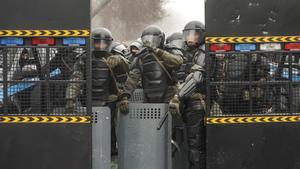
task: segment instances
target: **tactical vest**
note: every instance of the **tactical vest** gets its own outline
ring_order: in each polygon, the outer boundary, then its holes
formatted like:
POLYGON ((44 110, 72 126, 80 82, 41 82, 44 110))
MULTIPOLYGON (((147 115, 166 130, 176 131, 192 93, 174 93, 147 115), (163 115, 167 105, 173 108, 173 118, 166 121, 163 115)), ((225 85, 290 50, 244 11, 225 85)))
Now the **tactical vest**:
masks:
POLYGON ((162 102, 165 96, 167 90, 169 85, 174 85, 174 83, 168 76, 161 66, 155 59, 152 53, 148 53, 143 59, 142 57, 142 83, 144 91, 145 96, 147 100, 147 102, 153 103, 157 103, 162 102))
POLYGON ((176 50, 181 52, 183 56, 184 62, 180 65, 179 69, 175 72, 176 77, 176 81, 180 82, 181 83, 185 81, 185 79, 190 72, 190 70, 193 64, 193 56, 191 54, 187 55, 188 53, 184 51, 184 49, 178 47, 170 44, 168 44, 165 46, 165 50, 171 53, 173 53, 173 50, 176 50))
POLYGON ((110 71, 107 65, 103 60, 102 58, 93 56, 92 59, 92 96, 93 100, 106 101, 111 93, 112 83, 112 79, 110 71))
POLYGON ((126 82, 128 75, 127 77, 127 72, 123 70, 127 69, 119 66, 118 65, 115 69, 114 67, 114 72, 116 80, 118 83, 123 84, 126 82))
POLYGON ((180 83, 184 82, 186 78, 189 74, 191 71, 191 67, 192 67, 194 63, 193 62, 193 56, 187 53, 186 54, 184 60, 184 62, 180 67, 178 71, 176 72, 178 80, 180 83))

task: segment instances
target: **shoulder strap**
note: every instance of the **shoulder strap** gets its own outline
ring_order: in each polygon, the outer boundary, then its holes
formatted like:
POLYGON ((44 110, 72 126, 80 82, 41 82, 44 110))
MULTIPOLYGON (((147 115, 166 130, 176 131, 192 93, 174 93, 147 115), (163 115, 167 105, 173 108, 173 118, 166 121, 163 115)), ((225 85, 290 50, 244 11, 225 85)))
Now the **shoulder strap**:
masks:
POLYGON ((119 95, 120 91, 121 93, 121 91, 118 86, 117 84, 117 80, 114 73, 112 69, 107 62, 108 61, 104 58, 102 58, 102 60, 107 66, 112 76, 114 83, 115 86, 119 95))
POLYGON ((166 68, 160 61, 154 53, 153 56, 154 57, 156 61, 164 71, 167 75, 170 80, 173 81, 174 81, 174 80, 169 72, 166 68))

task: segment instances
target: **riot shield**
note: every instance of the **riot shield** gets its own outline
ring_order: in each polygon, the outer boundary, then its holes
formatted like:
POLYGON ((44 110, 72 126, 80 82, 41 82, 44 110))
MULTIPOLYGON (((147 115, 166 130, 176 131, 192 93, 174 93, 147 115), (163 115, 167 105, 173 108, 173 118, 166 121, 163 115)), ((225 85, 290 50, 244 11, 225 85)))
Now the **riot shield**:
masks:
POLYGON ((171 150, 171 134, 172 124, 171 117, 169 117, 160 130, 156 129, 167 111, 167 104, 158 104, 136 103, 129 103, 129 114, 125 115, 120 115, 118 135, 119 155, 119 169, 148 169, 152 168, 161 169, 172 169, 171 150))

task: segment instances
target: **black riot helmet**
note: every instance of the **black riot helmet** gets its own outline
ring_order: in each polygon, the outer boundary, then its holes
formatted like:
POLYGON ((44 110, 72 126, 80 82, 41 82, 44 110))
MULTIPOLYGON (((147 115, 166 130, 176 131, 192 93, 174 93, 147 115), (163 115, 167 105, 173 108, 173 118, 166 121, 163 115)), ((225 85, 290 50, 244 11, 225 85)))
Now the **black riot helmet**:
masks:
POLYGON ((93 48, 94 51, 104 51, 109 52, 110 46, 111 45, 113 40, 111 32, 108 29, 104 28, 101 27, 96 29, 92 32, 93 48))
POLYGON ((183 49, 184 43, 183 38, 183 34, 180 32, 176 32, 167 37, 166 41, 166 45, 170 46, 171 47, 175 47, 181 49, 183 49))
POLYGON ((19 60, 19 64, 21 72, 21 76, 24 78, 35 77, 39 76, 41 72, 41 64, 36 49, 24 48, 21 53, 20 56, 19 60))
POLYGON ((192 21, 188 23, 187 23, 184 28, 183 33, 183 38, 185 43, 189 46, 198 46, 204 43, 205 33, 205 28, 204 24, 199 21, 192 21))
POLYGON ((147 45, 153 47, 162 48, 164 44, 165 39, 165 35, 161 29, 157 26, 153 25, 149 25, 151 26, 146 27, 143 32, 141 38, 144 45, 147 45))

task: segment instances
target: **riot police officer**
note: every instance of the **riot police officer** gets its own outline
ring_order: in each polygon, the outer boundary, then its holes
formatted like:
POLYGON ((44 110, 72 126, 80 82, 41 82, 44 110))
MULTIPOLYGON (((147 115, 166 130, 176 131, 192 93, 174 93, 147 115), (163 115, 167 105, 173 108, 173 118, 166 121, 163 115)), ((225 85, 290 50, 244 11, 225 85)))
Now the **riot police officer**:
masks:
POLYGON ((178 82, 181 83, 185 80, 186 76, 189 74, 188 70, 188 66, 189 68, 193 65, 191 57, 187 57, 187 54, 186 54, 184 49, 185 47, 183 39, 183 34, 180 32, 176 32, 167 37, 166 42, 166 49, 175 49, 180 50, 183 54, 183 58, 184 60, 179 69, 176 73, 178 82))
MULTIPOLYGON (((112 55, 120 55, 124 58, 125 58, 127 63, 129 63, 127 58, 129 58, 130 54, 129 50, 128 50, 124 44, 117 42, 113 42, 111 45, 109 50, 112 55)), ((121 72, 124 70, 120 69, 115 69, 116 80, 119 88, 123 88, 125 81, 126 83, 127 77, 127 73, 125 72, 121 72)))
POLYGON ((204 80, 205 72, 205 59, 204 44, 205 30, 204 26, 201 22, 197 21, 191 21, 185 25, 183 32, 183 37, 185 44, 185 56, 186 60, 183 74, 189 74, 179 88, 179 92, 174 96, 170 102, 169 106, 169 110, 173 116, 183 118, 183 120, 186 124, 189 154, 190 169, 204 169, 206 164, 205 163, 206 150, 205 147, 205 126, 204 124, 205 106, 204 96, 205 92, 204 80))
MULTIPOLYGON (((117 87, 115 79, 116 75, 114 74, 114 70, 119 69, 121 70, 117 72, 127 73, 128 69, 128 64, 126 60, 120 55, 113 55, 109 52, 109 48, 113 40, 111 32, 105 28, 98 28, 92 32, 93 47, 92 56, 92 95, 93 105, 108 106, 106 105, 110 102, 116 101, 121 94, 117 87)), ((81 90, 81 83, 70 83, 67 88, 66 93, 67 104, 66 105, 66 110, 69 112, 73 112, 75 108, 76 99, 79 95, 81 90)), ((87 57, 86 53, 82 53, 84 54, 79 55, 77 60, 74 66, 74 71, 71 77, 70 81, 75 81, 84 80, 86 75, 86 63, 87 57)))
MULTIPOLYGON (((37 52, 36 49, 26 48, 24 48, 21 53, 18 61, 19 69, 17 69, 17 71, 13 73, 13 80, 21 80, 28 79, 37 81, 43 79, 41 62, 37 52)), ((44 100, 41 99, 42 90, 41 89, 42 85, 39 83, 34 84, 36 85, 30 85, 17 93, 16 94, 12 96, 12 99, 17 108, 17 111, 20 113, 25 112, 38 113, 42 113, 46 110, 43 109, 45 104, 44 100)), ((25 86, 27 85, 22 85, 25 86)))
MULTIPOLYGON (((185 125, 182 119, 174 118, 172 120, 172 142, 174 146, 172 146, 172 156, 174 169, 180 169, 185 167, 189 164, 188 159, 188 152, 185 125)), ((176 49, 180 50, 184 54, 183 56, 184 62, 176 72, 176 77, 178 81, 178 82, 177 86, 181 86, 179 85, 184 82, 185 79, 188 74, 188 72, 186 72, 187 65, 192 59, 188 60, 185 56, 184 45, 183 36, 182 32, 176 32, 167 37, 166 42, 166 48, 169 49, 176 49)))
POLYGON ((140 38, 136 40, 129 45, 129 49, 131 54, 133 57, 142 49, 143 45, 141 38, 140 38))
POLYGON ((142 87, 144 91, 144 95, 147 103, 167 103, 176 91, 176 80, 173 78, 172 73, 179 68, 183 61, 182 54, 180 50, 174 50, 168 51, 164 50, 165 35, 159 27, 151 25, 145 28, 143 32, 141 37, 143 44, 143 49, 135 55, 139 60, 136 67, 130 71, 129 77, 125 84, 125 93, 128 95, 122 99, 120 106, 120 111, 126 113, 128 109, 128 99, 135 89, 137 88, 139 80, 143 81, 142 82, 142 87))
MULTIPOLYGON (((111 123, 111 154, 112 156, 116 156, 118 154, 117 147, 116 127, 117 116, 116 107, 115 105, 114 105, 110 107, 112 112, 111 123)), ((130 57, 130 53, 129 51, 124 44, 118 42, 114 42, 110 45, 110 49, 109 50, 111 54, 116 55, 120 55, 127 59, 130 57)), ((127 73, 121 72, 124 70, 122 69, 115 69, 115 74, 117 85, 120 90, 123 90, 124 83, 126 82, 127 78, 127 73)))
POLYGON ((217 114, 226 114, 265 113, 269 113, 272 109, 272 105, 274 97, 272 97, 274 93, 271 89, 270 86, 264 85, 264 82, 271 81, 269 74, 270 64, 270 60, 263 54, 253 54, 237 53, 239 54, 223 55, 225 54, 211 56, 211 67, 210 78, 212 81, 225 82, 237 82, 235 81, 245 82, 245 84, 240 83, 231 84, 221 83, 214 86, 214 93, 212 94, 212 98, 214 101, 211 106, 211 110, 210 113, 217 114), (260 83, 253 83, 258 82, 260 83))
MULTIPOLYGON (((110 31, 104 28, 99 28, 94 30, 92 34, 93 43, 92 60, 92 106, 108 106, 111 108, 112 116, 112 142, 111 146, 112 154, 113 155, 117 153, 116 146, 116 139, 114 129, 113 121, 115 113, 115 102, 119 100, 122 96, 122 89, 120 89, 118 84, 124 83, 127 78, 126 74, 129 68, 128 61, 122 56, 116 52, 114 56, 111 52, 111 45, 113 40, 112 35, 110 31)), ((70 83, 67 88, 66 95, 67 102, 66 107, 67 112, 72 112, 75 110, 76 98, 80 95, 81 83, 70 83)), ((75 64, 74 68, 74 72, 71 77, 71 81, 76 81, 85 79, 85 73, 86 67, 85 67, 87 55, 84 53, 78 57, 78 60, 75 64)))
MULTIPOLYGON (((130 55, 128 59, 130 62, 130 70, 132 70, 136 65, 137 67, 137 63, 139 59, 140 58, 136 57, 136 55, 143 47, 143 43, 141 39, 141 38, 138 39, 132 42, 129 46, 130 55)), ((140 84, 139 86, 141 86, 140 84)))
POLYGON ((184 46, 183 35, 181 32, 176 32, 172 34, 166 38, 166 48, 171 48, 173 47, 183 51, 184 46))
MULTIPOLYGON (((69 80, 73 72, 74 65, 76 61, 76 57, 84 51, 79 50, 75 50, 77 49, 72 47, 70 48, 58 48, 56 53, 49 63, 50 71, 52 75, 50 75, 50 79, 53 80, 69 80)), ((58 112, 62 111, 66 103, 66 99, 65 92, 61 92, 66 90, 68 84, 66 83, 50 83, 49 85, 50 95, 51 111, 58 112)), ((43 70, 44 74, 48 73, 47 72, 47 66, 45 66, 43 70)))

